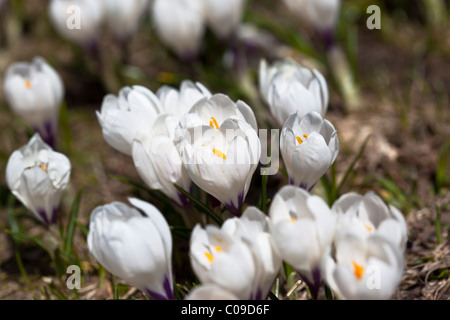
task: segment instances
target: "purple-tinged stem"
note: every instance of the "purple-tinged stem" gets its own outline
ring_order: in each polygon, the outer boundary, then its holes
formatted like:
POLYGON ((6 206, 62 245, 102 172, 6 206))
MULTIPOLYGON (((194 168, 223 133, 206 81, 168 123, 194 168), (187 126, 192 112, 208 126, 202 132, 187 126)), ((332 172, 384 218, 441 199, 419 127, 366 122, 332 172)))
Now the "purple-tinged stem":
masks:
POLYGON ((175 300, 174 292, 173 291, 172 286, 167 276, 166 276, 163 283, 164 293, 166 294, 164 294, 147 289, 143 291, 153 300, 175 300))

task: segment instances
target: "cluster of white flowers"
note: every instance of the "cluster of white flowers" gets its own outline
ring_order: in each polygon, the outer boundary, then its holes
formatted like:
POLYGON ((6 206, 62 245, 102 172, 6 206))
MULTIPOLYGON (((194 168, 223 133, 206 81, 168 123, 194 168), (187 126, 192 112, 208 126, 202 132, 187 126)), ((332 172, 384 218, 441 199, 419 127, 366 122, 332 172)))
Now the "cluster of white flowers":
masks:
MULTIPOLYGON (((255 207, 248 207, 241 216, 228 219, 221 226, 197 224, 191 233, 189 255, 192 268, 201 283, 191 290, 185 299, 192 300, 223 299, 267 299, 283 262, 290 264, 308 286, 315 299, 325 282, 340 299, 389 299, 394 293, 401 279, 407 230, 405 220, 398 210, 385 204, 379 197, 370 192, 363 196, 352 193, 343 195, 331 209, 321 198, 295 186, 285 186, 275 194, 268 216, 255 207)), ((172 250, 172 238, 163 214, 150 204, 136 199, 129 200, 139 211, 121 203, 114 203, 96 208, 92 213, 88 241, 91 253, 106 269, 148 294, 152 299, 173 299, 172 250)))
POLYGON ((224 40, 230 38, 236 31, 241 21, 246 5, 246 0, 230 0, 226 1, 216 0, 135 0, 122 1, 110 0, 93 1, 83 0, 52 0, 49 4, 49 15, 56 30, 65 38, 83 45, 88 45, 98 41, 104 24, 119 41, 125 41, 138 30, 140 24, 146 15, 150 16, 157 34, 161 42, 176 53, 180 58, 191 58, 197 55, 201 47, 203 37, 207 27, 219 38, 224 40))
POLYGON ((257 126, 255 116, 250 107, 242 101, 235 102, 223 94, 213 94, 201 84, 185 79, 178 90, 168 86, 161 87, 155 94, 146 88, 138 86, 121 88, 118 97, 109 94, 104 98, 101 110, 97 114, 105 139, 113 148, 132 157, 138 173, 148 187, 161 191, 178 204, 183 205, 186 201, 185 197, 175 188, 174 183, 189 192, 192 181, 220 201, 233 213, 239 215, 245 196, 249 190, 251 178, 259 162, 261 151, 260 141, 257 134, 257 126))
POLYGON ((48 228, 55 223, 62 196, 68 185, 70 179, 71 165, 69 159, 64 155, 54 150, 58 126, 59 112, 64 95, 64 84, 59 74, 41 57, 36 57, 30 62, 15 62, 8 67, 5 73, 3 86, 6 100, 12 111, 20 117, 35 133, 26 145, 12 153, 6 167, 6 181, 9 188, 16 197, 27 208, 48 228))
MULTIPOLYGON (((312 70, 290 60, 276 61, 271 65, 262 60, 259 71, 259 91, 281 133, 280 148, 289 183, 276 192, 267 214, 254 206, 244 206, 254 173, 260 161, 262 147, 255 115, 251 107, 243 101, 234 101, 224 93, 213 93, 201 83, 185 79, 178 89, 164 85, 155 92, 140 85, 122 87, 117 96, 111 93, 105 96, 97 116, 105 141, 113 148, 131 158, 138 174, 149 188, 161 191, 183 211, 188 201, 175 185, 190 193, 194 184, 221 202, 225 212, 223 224, 196 224, 190 235, 189 257, 192 269, 200 282, 185 298, 190 299, 267 299, 276 278, 280 276, 283 262, 289 264, 306 284, 313 298, 317 298, 324 283, 341 299, 388 299, 393 295, 402 275, 407 234, 406 223, 400 210, 386 204, 373 191, 362 195, 351 193, 342 195, 330 208, 322 198, 310 192, 335 161, 339 152, 339 142, 336 129, 325 117, 328 107, 329 95, 326 80, 318 70, 312 70)), ((37 58, 30 64, 20 62, 11 66, 6 73, 4 86, 7 100, 13 110, 23 117, 37 132, 24 147, 12 153, 6 168, 7 183, 13 194, 48 227, 54 223, 63 193, 69 183, 71 166, 67 157, 53 150, 42 138, 53 142, 64 89, 60 76, 41 58, 37 58)), ((90 252, 108 271, 141 290, 152 299, 175 299, 172 260, 172 234, 164 215, 152 204, 130 197, 131 206, 116 201, 96 208, 91 213, 87 241, 90 252)), ((198 48, 198 37, 203 31, 205 20, 219 37, 228 37, 239 23, 245 1, 191 0, 154 0, 152 6, 156 26, 160 35, 180 55, 193 54, 198 48)), ((97 1, 53 0, 49 6, 54 22, 73 39, 85 41, 96 34, 100 19, 101 6, 105 6, 111 28, 121 38, 133 31, 149 1, 97 1), (87 35, 69 32, 60 19, 69 4, 87 7, 83 22, 87 35)), ((314 9, 310 0, 308 10, 314 9)), ((285 1, 291 5, 296 1, 285 1)))
MULTIPOLYGON (((258 127, 252 108, 242 101, 235 102, 223 93, 213 94, 201 84, 185 80, 178 90, 163 85, 155 94, 143 87, 123 88, 117 97, 107 96, 98 115, 105 139, 115 149, 132 156, 139 174, 150 188, 160 190, 178 204, 184 206, 186 200, 172 184, 177 183, 189 192, 193 183, 220 201, 230 214, 222 225, 196 225, 191 233, 189 254, 192 268, 201 283, 185 299, 266 299, 284 261, 293 267, 308 286, 313 297, 317 298, 319 291, 325 282, 341 299, 376 298, 386 299, 392 296, 402 274, 404 249, 406 238, 406 223, 398 210, 385 204, 379 197, 372 193, 362 196, 353 193, 344 195, 331 208, 319 197, 309 192, 335 160, 339 151, 337 132, 332 124, 323 118, 328 106, 328 90, 324 77, 316 70, 310 70, 293 61, 277 61, 270 68, 262 61, 260 72, 260 91, 272 114, 282 125, 280 147, 290 184, 281 188, 272 200, 268 215, 254 207, 249 207, 242 213, 244 202, 261 155, 261 142, 257 134, 258 127)), ((144 243, 147 236, 143 233, 139 242, 99 225, 104 223, 92 215, 90 233, 101 228, 105 238, 122 239, 124 248, 128 247, 127 243, 144 243)), ((162 286, 172 276, 161 272, 157 282, 161 290, 149 296, 169 298, 168 285, 162 286)), ((133 257, 124 249, 121 261, 133 261, 133 257)), ((102 245, 100 241, 91 244, 91 252, 98 252, 102 245)), ((113 273, 118 264, 111 261, 104 266, 113 273)), ((136 286, 148 292, 149 283, 143 282, 136 286)), ((166 254, 154 260, 171 263, 166 254)), ((122 273, 124 279, 132 275, 122 273)))

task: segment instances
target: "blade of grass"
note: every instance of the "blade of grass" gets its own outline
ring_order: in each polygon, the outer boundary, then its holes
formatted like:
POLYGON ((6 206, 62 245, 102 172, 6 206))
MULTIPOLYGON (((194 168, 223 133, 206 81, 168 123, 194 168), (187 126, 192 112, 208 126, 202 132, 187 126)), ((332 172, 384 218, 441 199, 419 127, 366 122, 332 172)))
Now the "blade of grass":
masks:
POLYGON ((42 243, 42 242, 35 238, 23 233, 19 232, 14 232, 11 230, 7 229, 4 231, 14 237, 18 238, 21 241, 25 240, 29 241, 42 249, 49 254, 48 250, 47 249, 42 243))
POLYGON ((327 300, 331 300, 335 299, 333 297, 333 293, 331 289, 326 285, 324 285, 325 296, 327 300))
POLYGON ((259 201, 258 200, 260 210, 263 212, 266 212, 267 204, 267 189, 268 175, 263 173, 261 180, 261 191, 259 201))
MULTIPOLYGON (((14 209, 13 208, 16 198, 11 192, 8 198, 7 203, 8 222, 11 232, 15 234, 21 234, 20 229, 16 219, 16 214, 14 209)), ((12 234, 13 240, 16 244, 20 244, 21 243, 21 239, 16 236, 12 234)))
POLYGON ((376 178, 377 181, 383 189, 387 191, 390 197, 384 200, 399 208, 403 211, 408 212, 411 205, 411 197, 409 196, 402 190, 390 179, 376 178))
POLYGON ((77 289, 75 287, 73 290, 75 297, 76 300, 80 300, 79 294, 77 289))
POLYGON ((20 253, 18 249, 16 249, 15 252, 15 257, 17 265, 22 276, 22 277, 26 283, 26 284, 30 284, 30 281, 27 273, 25 268, 23 264, 23 261, 21 257, 20 253))
POLYGON ((296 279, 297 275, 298 274, 294 271, 290 273, 287 278, 286 283, 287 288, 291 288, 289 292, 287 292, 288 299, 291 300, 297 300, 297 297, 298 295, 295 289, 298 287, 298 284, 296 279))
POLYGON ((272 289, 269 295, 271 298, 271 299, 274 299, 279 300, 280 288, 280 277, 279 275, 276 279, 272 289), (274 298, 272 298, 272 297, 273 294, 274 298))
POLYGON ((86 238, 89 232, 89 231, 88 227, 83 224, 78 220, 75 220, 75 223, 78 228, 82 231, 85 237, 86 238))
POLYGON ((114 284, 114 300, 119 300, 119 284, 114 284))
POLYGON ((327 176, 325 175, 323 175, 320 180, 322 184, 328 204, 329 204, 330 207, 334 201, 333 198, 333 191, 331 187, 331 184, 327 176))
POLYGON ((272 300, 279 300, 277 296, 272 292, 270 290, 269 294, 269 298, 272 300))
POLYGON ((174 291, 175 299, 178 300, 184 300, 185 295, 183 291, 181 290, 181 286, 179 286, 174 280, 174 291))
POLYGON ((66 154, 71 155, 73 150, 72 145, 72 133, 70 129, 69 120, 68 110, 66 101, 63 101, 63 102, 60 108, 60 116, 59 118, 61 131, 61 135, 64 149, 66 154))
POLYGON ((222 225, 223 222, 221 218, 216 215, 212 210, 203 203, 194 197, 188 192, 176 184, 174 184, 175 188, 193 203, 193 205, 206 214, 212 219, 219 225, 222 225))
POLYGON ((46 286, 43 286, 42 289, 42 291, 46 299, 47 300, 51 300, 51 299, 50 295, 46 286))
POLYGON ((440 193, 442 189, 446 184, 450 182, 450 180, 448 172, 448 166, 450 158, 450 141, 449 141, 442 147, 439 153, 439 157, 438 159, 436 171, 434 184, 435 186, 435 193, 438 194, 440 193))
POLYGON ((52 294, 58 298, 60 300, 70 300, 67 297, 55 288, 54 288, 50 285, 49 284, 48 288, 52 294))
POLYGON ((125 177, 121 177, 112 175, 109 175, 110 178, 114 179, 138 189, 138 190, 142 190, 148 193, 152 198, 160 203, 165 212, 170 212, 181 213, 174 206, 172 200, 168 198, 165 194, 158 190, 153 190, 143 185, 129 179, 125 177))
POLYGON ((280 26, 280 24, 275 22, 270 18, 255 12, 248 11, 248 13, 246 17, 246 21, 251 22, 263 29, 269 30, 270 32, 289 45, 300 52, 313 58, 320 60, 320 56, 312 43, 302 34, 297 31, 299 30, 294 30, 285 26, 280 26))
POLYGON ((99 287, 102 287, 104 285, 106 276, 106 270, 103 266, 99 265, 98 272, 99 283, 99 287))
POLYGON ((181 237, 187 240, 191 239, 190 238, 191 229, 183 227, 178 227, 170 226, 170 230, 171 230, 173 234, 181 237))
POLYGON ((149 194, 157 200, 163 202, 168 202, 167 198, 160 192, 156 190, 152 190, 143 185, 133 181, 127 178, 113 175, 108 175, 108 177, 129 185, 138 189, 146 191, 149 194))
POLYGON ((80 202, 82 193, 81 187, 78 191, 76 196, 73 202, 66 231, 65 233, 64 244, 63 248, 66 253, 71 253, 73 248, 73 240, 75 231, 76 221, 78 215, 80 202))
POLYGON ((54 253, 52 257, 53 257, 53 261, 55 269, 59 278, 62 278, 65 274, 66 276, 66 270, 65 265, 67 264, 63 261, 64 253, 65 252, 61 252, 60 249, 57 248, 54 253))
POLYGON ((336 192, 335 196, 338 197, 344 184, 348 178, 358 160, 360 159, 364 152, 371 135, 368 135, 365 139, 359 151, 355 157, 346 171, 336 190, 336 192))

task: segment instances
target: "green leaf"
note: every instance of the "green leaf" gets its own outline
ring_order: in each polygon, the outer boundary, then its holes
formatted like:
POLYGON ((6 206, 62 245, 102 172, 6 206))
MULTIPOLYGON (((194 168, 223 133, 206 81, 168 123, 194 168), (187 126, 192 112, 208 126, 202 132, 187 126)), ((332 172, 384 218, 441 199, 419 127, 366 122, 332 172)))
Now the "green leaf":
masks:
POLYGON ((89 232, 89 231, 88 227, 83 224, 77 219, 75 222, 76 226, 83 232, 85 238, 86 238, 89 232))
POLYGON ((258 206, 259 208, 262 212, 266 212, 267 204, 268 202, 266 198, 267 198, 267 189, 268 175, 266 174, 262 174, 261 183, 261 190, 260 197, 258 202, 258 206))
POLYGON ((389 198, 384 197, 386 202, 388 202, 393 205, 397 207, 403 211, 408 212, 410 207, 412 203, 413 196, 409 196, 402 190, 389 178, 383 179, 385 178, 378 178, 376 179, 380 186, 390 194, 389 198))
POLYGON ((14 232, 11 230, 6 229, 5 232, 9 234, 20 241, 26 240, 29 241, 42 249, 46 252, 51 256, 47 249, 42 243, 42 242, 35 238, 21 232, 14 232))
POLYGON ((338 197, 344 184, 349 176, 358 160, 360 159, 364 152, 371 135, 368 135, 365 139, 358 153, 353 160, 345 173, 336 190, 336 197, 338 197))
POLYGON ((15 257, 17 265, 24 280, 27 284, 30 284, 30 281, 22 260, 20 253, 18 249, 16 249, 15 252, 15 257))
POLYGON ((329 206, 331 206, 334 201, 334 192, 333 192, 331 184, 327 176, 325 175, 323 175, 320 180, 321 180, 322 185, 325 192, 325 195, 327 199, 329 206))
POLYGON ((47 287, 51 292, 52 294, 56 296, 59 300, 69 300, 65 295, 55 288, 50 285, 47 287))
POLYGON ((16 200, 15 196, 11 193, 10 194, 7 201, 7 203, 8 223, 10 228, 13 239, 16 244, 20 244, 22 240, 23 239, 15 235, 16 234, 21 234, 21 232, 18 223, 17 223, 15 210, 13 208, 14 204, 16 200))
POLYGON ((435 194, 439 194, 444 186, 450 183, 449 172, 448 174, 450 159, 450 141, 448 141, 441 149, 439 153, 439 157, 438 159, 436 171, 434 184, 435 194))
POLYGON ((60 109, 60 115, 59 117, 61 133, 62 140, 65 153, 70 154, 72 153, 72 133, 70 129, 69 120, 68 110, 66 101, 63 101, 63 102, 60 109))
POLYGON ((152 197, 157 200, 163 203, 167 203, 170 204, 170 203, 167 197, 161 192, 157 190, 152 190, 145 186, 141 184, 131 180, 125 177, 121 177, 113 175, 108 175, 110 178, 114 179, 138 189, 138 190, 142 190, 146 192, 152 197))
POLYGON ((221 218, 216 215, 214 211, 213 211, 207 206, 203 203, 194 197, 188 192, 176 184, 174 184, 174 187, 182 194, 191 201, 193 205, 201 211, 203 212, 216 222, 218 225, 222 225, 223 222, 221 218))
POLYGON ((170 226, 170 229, 174 235, 176 235, 186 240, 189 240, 190 238, 191 229, 183 227, 178 227, 170 226))
POLYGON ((81 187, 78 191, 76 196, 73 202, 66 231, 65 233, 64 244, 64 251, 68 253, 72 252, 73 241, 75 230, 76 222, 79 210, 79 206, 81 198, 82 192, 82 191, 81 187))
POLYGON ((272 300, 276 300, 274 301, 279 300, 277 296, 272 292, 270 290, 269 294, 269 298, 272 300))

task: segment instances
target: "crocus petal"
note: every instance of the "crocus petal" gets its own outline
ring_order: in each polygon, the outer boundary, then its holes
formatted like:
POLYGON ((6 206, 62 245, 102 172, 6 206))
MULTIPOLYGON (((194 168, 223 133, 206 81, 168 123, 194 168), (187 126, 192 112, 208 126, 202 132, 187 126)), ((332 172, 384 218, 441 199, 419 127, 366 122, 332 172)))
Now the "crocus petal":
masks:
POLYGON ((151 293, 158 298, 172 299, 173 293, 171 267, 172 241, 169 228, 161 213, 154 206, 137 199, 130 199, 131 203, 144 213, 144 215, 134 208, 127 205, 116 202, 95 208, 91 214, 88 238, 88 246, 90 251, 99 263, 110 272, 126 281, 132 285, 147 293, 151 293))
POLYGON ((293 113, 297 112, 300 118, 313 111, 317 112, 324 117, 328 107, 328 88, 324 78, 319 71, 313 69, 309 69, 291 60, 283 60, 275 61, 270 67, 265 60, 260 61, 259 76, 259 91, 264 101, 268 106, 272 115, 280 127, 284 125, 288 117, 293 113))
POLYGON ((216 284, 212 283, 201 285, 195 287, 190 290, 188 295, 186 296, 185 300, 238 300, 237 296, 231 292, 223 288, 216 284))

